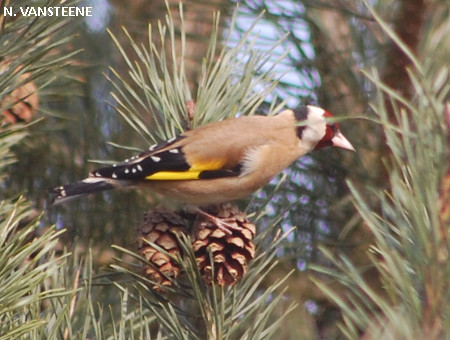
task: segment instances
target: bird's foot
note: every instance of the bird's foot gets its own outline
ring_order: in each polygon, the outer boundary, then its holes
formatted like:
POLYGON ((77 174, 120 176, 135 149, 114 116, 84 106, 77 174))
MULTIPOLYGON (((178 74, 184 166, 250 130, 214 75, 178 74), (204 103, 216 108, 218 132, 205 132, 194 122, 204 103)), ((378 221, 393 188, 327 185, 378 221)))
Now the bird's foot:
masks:
POLYGON ((241 231, 244 229, 238 225, 235 218, 223 218, 216 216, 213 215, 200 208, 196 208, 195 211, 206 218, 224 232, 231 235, 234 231, 241 231))

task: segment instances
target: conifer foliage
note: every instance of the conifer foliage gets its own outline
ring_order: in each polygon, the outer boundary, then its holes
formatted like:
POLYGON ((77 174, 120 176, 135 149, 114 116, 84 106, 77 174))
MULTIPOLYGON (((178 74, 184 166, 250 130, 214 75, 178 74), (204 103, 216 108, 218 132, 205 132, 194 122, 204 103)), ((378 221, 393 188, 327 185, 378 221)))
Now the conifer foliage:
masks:
MULTIPOLYGON (((145 217, 133 226, 134 210, 119 220, 123 232, 137 228, 133 243, 111 246, 115 260, 107 268, 101 267, 100 243, 119 232, 106 217, 100 222, 96 215, 82 216, 91 225, 106 221, 101 240, 93 240, 90 250, 78 239, 64 240, 64 229, 49 224, 44 212, 32 208, 46 204, 29 201, 25 186, 14 193, 13 169, 21 168, 38 188, 44 177, 59 170, 29 171, 40 167, 25 163, 20 147, 34 148, 28 141, 37 136, 42 118, 58 121, 58 105, 49 105, 49 94, 60 101, 67 97, 67 88, 61 87, 60 78, 80 54, 70 48, 77 21, 60 16, 44 17, 0 16, 0 189, 4 194, 0 199, 0 339, 315 339, 320 337, 358 339, 445 339, 450 337, 450 256, 449 182, 450 86, 448 3, 436 0, 440 10, 429 14, 430 19, 421 40, 413 39, 379 13, 382 5, 399 3, 398 10, 420 5, 421 1, 364 1, 362 8, 345 1, 304 2, 301 14, 277 7, 282 2, 248 1, 230 17, 226 34, 221 29, 219 12, 211 19, 213 28, 197 80, 187 79, 184 7, 166 4, 164 20, 148 27, 146 43, 137 42, 127 27, 109 32, 112 43, 125 68, 111 67, 105 75, 112 89, 110 100, 123 127, 134 133, 128 140, 110 141, 118 150, 136 150, 134 143, 146 146, 207 123, 265 110, 267 114, 275 114, 286 104, 274 96, 302 92, 281 82, 277 66, 293 56, 285 44, 298 49, 301 60, 312 59, 300 72, 310 84, 321 79, 321 90, 329 88, 330 97, 319 92, 318 101, 357 108, 349 113, 355 139, 371 142, 379 149, 359 148, 359 166, 350 167, 348 158, 339 165, 332 159, 334 173, 317 167, 313 157, 298 165, 304 176, 293 169, 247 206, 224 206, 210 212, 230 219, 238 228, 231 234, 224 233, 208 220, 178 211, 155 208, 156 197, 143 199, 145 217), (377 63, 357 73, 353 56, 381 55, 382 47, 363 39, 368 30, 389 46, 389 55, 402 55, 401 79, 408 85, 400 91, 377 63), (356 226, 364 230, 364 247, 343 249, 336 245, 356 226), (296 40, 297 29, 289 29, 292 17, 302 14, 312 35, 308 42, 296 40), (276 18, 276 27, 292 34, 273 41, 262 36, 259 25, 276 18), (331 227, 329 215, 340 230, 332 244, 323 241, 318 252, 315 244, 326 239, 316 229, 331 227), (334 24, 343 30, 327 31, 325 21, 321 27, 320 5, 333 12, 334 24), (238 33, 238 14, 267 10, 238 33), (315 201, 311 191, 323 196, 344 195, 333 206, 324 199, 315 201), (311 169, 338 182, 332 189, 320 182, 320 175, 310 176, 311 169), (296 187, 285 178, 289 176, 301 183, 306 178, 315 184, 296 187), (365 23, 349 33, 357 18, 365 23), (352 41, 362 49, 350 53, 352 41), (374 131, 384 132, 376 141, 374 131), (375 169, 384 169, 378 179, 375 169), (304 210, 289 210, 295 204, 304 210), (341 7, 345 16, 335 15, 341 7), (330 70, 330 64, 338 65, 338 69, 330 70), (372 169, 364 167, 372 160, 372 169), (307 52, 314 47, 317 54, 307 52)), ((71 6, 75 1, 20 1, 21 6, 71 6)), ((62 145, 51 145, 49 149, 70 157, 62 145)), ((103 121, 99 129, 109 136, 115 136, 103 121)), ((18 8, 19 1, 5 1, 1 5, 18 8)), ((81 163, 79 150, 74 150, 73 163, 81 163)), ((79 122, 66 116, 65 127, 79 122)), ((100 138, 82 139, 86 145, 100 138)), ((63 81, 78 81, 73 75, 63 81)), ((71 221, 64 220, 62 224, 71 227, 71 221)))

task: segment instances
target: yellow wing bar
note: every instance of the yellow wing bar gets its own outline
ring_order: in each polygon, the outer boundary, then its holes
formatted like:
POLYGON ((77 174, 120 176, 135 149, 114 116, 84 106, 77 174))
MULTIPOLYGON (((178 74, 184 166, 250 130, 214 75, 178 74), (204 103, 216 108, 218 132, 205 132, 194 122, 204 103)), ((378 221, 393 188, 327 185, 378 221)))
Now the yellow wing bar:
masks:
POLYGON ((188 171, 160 171, 150 175, 145 178, 148 180, 187 180, 198 179, 200 173, 204 171, 208 171, 217 170, 222 168, 225 162, 222 160, 209 160, 207 161, 195 162, 188 171))
POLYGON ((189 171, 204 171, 217 170, 222 169, 226 162, 226 160, 222 159, 211 159, 209 160, 195 161, 193 162, 189 171))
POLYGON ((146 177, 147 180, 185 180, 198 179, 201 172, 202 171, 183 171, 179 172, 173 171, 161 171, 146 177))

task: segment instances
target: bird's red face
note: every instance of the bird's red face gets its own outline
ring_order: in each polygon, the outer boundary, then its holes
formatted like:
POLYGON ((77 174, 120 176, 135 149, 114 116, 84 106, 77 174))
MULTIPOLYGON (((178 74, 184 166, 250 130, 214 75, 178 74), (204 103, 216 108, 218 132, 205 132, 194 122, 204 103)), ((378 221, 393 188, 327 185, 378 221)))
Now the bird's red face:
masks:
MULTIPOLYGON (((325 133, 321 140, 317 144, 314 150, 318 150, 328 146, 332 146, 354 151, 355 151, 354 147, 351 144, 344 136, 341 132, 339 128, 339 123, 326 123, 325 133)), ((328 118, 334 117, 327 111, 323 112, 323 117, 328 118)))

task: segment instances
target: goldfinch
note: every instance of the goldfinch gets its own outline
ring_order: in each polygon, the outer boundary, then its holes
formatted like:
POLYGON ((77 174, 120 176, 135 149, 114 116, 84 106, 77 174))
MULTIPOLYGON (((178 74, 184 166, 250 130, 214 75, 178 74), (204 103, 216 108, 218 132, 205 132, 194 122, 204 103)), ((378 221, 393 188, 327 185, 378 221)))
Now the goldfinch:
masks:
POLYGON ((144 187, 180 202, 198 206, 221 203, 245 197, 263 186, 297 159, 309 152, 328 146, 333 146, 354 151, 353 147, 340 131, 337 123, 327 122, 326 118, 333 117, 330 113, 318 107, 307 105, 294 110, 287 109, 275 116, 248 116, 216 122, 191 130, 160 144, 151 146, 149 150, 115 165, 95 170, 84 180, 50 189, 54 196, 54 203, 59 204, 70 198, 111 189, 135 187, 144 187))

